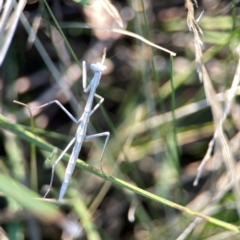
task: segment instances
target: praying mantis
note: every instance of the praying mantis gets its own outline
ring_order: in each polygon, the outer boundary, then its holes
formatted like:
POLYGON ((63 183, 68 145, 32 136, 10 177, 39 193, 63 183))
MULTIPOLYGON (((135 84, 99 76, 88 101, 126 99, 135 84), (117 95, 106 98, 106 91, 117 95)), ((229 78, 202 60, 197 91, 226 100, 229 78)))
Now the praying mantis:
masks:
POLYGON ((110 136, 110 132, 104 132, 96 134, 90 135, 86 135, 88 125, 90 117, 99 107, 103 102, 104 98, 99 95, 95 93, 100 81, 102 72, 106 71, 107 67, 103 64, 106 56, 106 50, 105 48, 101 63, 99 62, 90 65, 90 68, 94 71, 94 75, 88 86, 87 85, 86 64, 83 60, 82 67, 82 73, 83 89, 85 93, 89 93, 88 99, 81 117, 77 120, 58 100, 54 100, 42 105, 37 107, 33 107, 34 109, 39 108, 37 109, 50 105, 54 103, 58 105, 68 116, 72 121, 78 124, 78 128, 74 137, 66 147, 55 162, 52 167, 52 171, 49 189, 47 191, 43 198, 45 198, 51 189, 53 181, 55 169, 57 165, 64 155, 75 142, 66 170, 65 176, 60 190, 59 197, 58 201, 61 202, 66 192, 68 185, 76 164, 78 157, 80 151, 83 143, 83 141, 99 137, 106 137, 103 149, 101 154, 100 161, 100 167, 103 173, 102 164, 102 160, 105 149, 110 136), (95 97, 101 100, 92 108, 94 96, 95 97))

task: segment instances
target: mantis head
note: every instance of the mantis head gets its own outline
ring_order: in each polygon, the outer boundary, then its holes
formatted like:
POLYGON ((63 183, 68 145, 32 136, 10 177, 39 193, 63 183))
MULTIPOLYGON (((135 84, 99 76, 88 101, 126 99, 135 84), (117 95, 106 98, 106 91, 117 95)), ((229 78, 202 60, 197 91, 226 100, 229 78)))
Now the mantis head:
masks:
POLYGON ((91 64, 90 67, 94 72, 103 72, 107 70, 107 67, 101 63, 97 62, 96 64, 91 64))

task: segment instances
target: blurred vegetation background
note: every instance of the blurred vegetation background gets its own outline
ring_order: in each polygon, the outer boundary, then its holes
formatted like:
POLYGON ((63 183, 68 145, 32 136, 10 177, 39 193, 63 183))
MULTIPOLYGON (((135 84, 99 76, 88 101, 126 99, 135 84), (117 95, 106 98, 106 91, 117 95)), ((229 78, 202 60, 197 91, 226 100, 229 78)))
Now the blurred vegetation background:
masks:
POLYGON ((239 61, 239 1, 207 0, 197 1, 106 1, 54 0, 0 1, 0 59, 2 63, 0 70, 1 115, 0 120, 0 220, 1 224, 0 239, 65 239, 142 239, 239 239, 238 227, 239 221, 238 185, 239 153, 239 120, 240 108, 238 103, 239 61), (91 117, 87 134, 109 131, 111 135, 103 160, 103 168, 106 174, 101 173, 99 160, 105 139, 94 139, 84 143, 78 158, 88 163, 78 161, 64 200, 61 204, 56 201, 64 176, 68 159, 67 155, 57 166, 52 189, 45 200, 41 199, 50 184, 51 166, 74 135, 77 127, 56 104, 33 111, 34 131, 31 125, 31 117, 26 107, 13 103, 15 99, 31 106, 39 106, 57 98, 76 118, 80 118, 88 96, 83 92, 81 62, 86 61, 89 81, 93 75, 89 65, 101 60, 104 47, 108 48, 105 63, 108 69, 102 76, 97 93, 105 99, 101 107, 91 117), (209 149, 208 162, 201 169, 198 186, 193 185, 200 163, 209 149), (206 84, 203 65, 207 69, 214 89, 209 97, 210 86, 206 84), (208 215, 223 222, 199 217, 188 209, 208 215), (168 52, 149 45, 145 39, 172 52, 168 52), (219 118, 214 110, 217 101, 222 111, 219 118), (210 149, 209 144, 214 135, 219 140, 210 149), (203 53, 199 55, 195 47, 199 42, 203 53), (197 40, 194 25, 197 29, 201 40, 197 40), (218 131, 219 123, 224 129, 218 131), (223 131, 225 138, 219 136, 223 131), (191 5, 196 12, 191 12, 191 5), (192 21, 189 14, 194 14, 192 21))

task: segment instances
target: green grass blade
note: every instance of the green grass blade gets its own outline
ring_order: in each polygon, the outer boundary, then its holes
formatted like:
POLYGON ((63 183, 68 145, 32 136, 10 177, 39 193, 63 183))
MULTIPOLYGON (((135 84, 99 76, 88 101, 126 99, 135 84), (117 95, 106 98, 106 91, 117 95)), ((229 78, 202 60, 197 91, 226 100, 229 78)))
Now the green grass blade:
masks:
MULTIPOLYGON (((144 190, 126 182, 120 179, 114 177, 99 170, 80 160, 77 161, 77 166, 106 180, 114 184, 143 196, 147 198, 163 204, 176 209, 183 211, 195 217, 199 217, 205 220, 222 227, 236 232, 240 232, 238 227, 234 225, 225 222, 192 210, 180 205, 151 193, 144 190)), ((35 144, 39 147, 51 152, 53 151, 54 146, 49 144, 39 137, 35 137, 32 133, 23 129, 22 127, 17 124, 10 123, 3 115, 0 115, 0 126, 7 130, 9 130, 17 135, 23 139, 35 144)), ((8 193, 15 194, 18 196, 18 192, 15 193, 8 185, 8 183, 3 184, 0 177, 0 190, 8 193)), ((25 197, 19 196, 20 202, 25 205, 24 201, 26 201, 25 197)), ((69 154, 65 154, 63 157, 64 161, 69 159, 69 154)), ((37 211, 32 204, 29 205, 33 207, 33 211, 37 211)), ((38 211, 41 209, 37 205, 38 211)), ((25 190, 26 192, 31 190, 25 190)))

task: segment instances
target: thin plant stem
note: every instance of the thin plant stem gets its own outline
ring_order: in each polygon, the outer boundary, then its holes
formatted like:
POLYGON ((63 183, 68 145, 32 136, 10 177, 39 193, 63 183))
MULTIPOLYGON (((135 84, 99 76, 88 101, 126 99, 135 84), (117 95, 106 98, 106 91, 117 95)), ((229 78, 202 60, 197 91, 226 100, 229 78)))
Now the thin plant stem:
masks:
POLYGON ((63 38, 63 39, 69 50, 76 63, 77 63, 80 68, 81 70, 82 68, 82 67, 77 57, 69 43, 66 37, 56 19, 52 11, 47 2, 47 0, 44 0, 45 5, 53 20, 58 30, 63 38))
MULTIPOLYGON (((36 152, 36 148, 34 143, 31 143, 30 152, 30 181, 31 189, 32 189, 37 192, 38 192, 38 182, 37 167, 36 152)), ((31 110, 31 109, 28 105, 18 101, 14 100, 13 102, 23 106, 27 107, 28 110, 30 115, 30 130, 35 137, 34 123, 33 118, 33 116, 31 110)))

